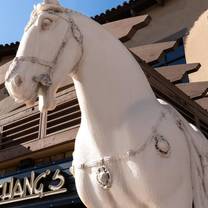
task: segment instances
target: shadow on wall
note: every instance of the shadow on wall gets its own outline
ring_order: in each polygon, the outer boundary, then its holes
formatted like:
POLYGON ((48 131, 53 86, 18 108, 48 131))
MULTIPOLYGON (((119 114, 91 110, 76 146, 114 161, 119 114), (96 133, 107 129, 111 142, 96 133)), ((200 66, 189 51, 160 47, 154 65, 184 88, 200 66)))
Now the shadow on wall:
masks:
MULTIPOLYGON (((163 8, 157 5, 143 12, 144 14, 148 14, 151 16, 152 20, 148 26, 138 31, 134 37, 129 41, 125 44, 129 47, 132 47, 142 45, 153 43, 170 37, 174 34, 187 28, 188 30, 192 28, 196 23, 201 15, 205 13, 208 8, 208 0, 166 0, 163 8)), ((177 39, 180 37, 176 38, 177 39)))
POLYGON ((187 63, 199 63, 202 65, 199 71, 190 75, 190 82, 203 81, 208 81, 208 60, 207 56, 208 36, 208 0, 166 0, 163 8, 157 5, 143 12, 147 14, 151 15, 152 20, 148 26, 138 31, 131 40, 126 43, 126 47, 132 47, 149 44, 157 42, 161 42, 175 40, 184 37, 184 43, 186 59, 187 63))

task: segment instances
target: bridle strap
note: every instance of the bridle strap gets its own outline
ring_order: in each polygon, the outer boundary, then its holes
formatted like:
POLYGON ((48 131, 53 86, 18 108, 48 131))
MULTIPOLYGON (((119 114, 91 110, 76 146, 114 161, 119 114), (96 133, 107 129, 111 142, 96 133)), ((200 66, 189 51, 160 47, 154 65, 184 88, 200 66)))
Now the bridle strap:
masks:
POLYGON ((39 58, 35 57, 30 57, 18 56, 20 57, 15 57, 14 62, 30 62, 34 64, 38 64, 45 67, 52 68, 54 67, 55 63, 43 60, 39 58))
POLYGON ((66 31, 65 35, 60 47, 59 48, 53 61, 48 61, 41 59, 37 57, 29 57, 23 56, 15 57, 13 61, 14 64, 16 64, 16 68, 15 66, 12 72, 9 74, 7 79, 5 80, 8 80, 16 69, 17 69, 18 64, 21 62, 29 62, 33 64, 37 64, 46 67, 49 71, 49 76, 52 77, 54 70, 60 55, 63 51, 68 41, 70 31, 71 31, 75 40, 80 44, 82 53, 80 59, 77 64, 79 63, 82 57, 83 53, 83 37, 78 27, 70 16, 70 15, 71 12, 66 13, 69 15, 69 18, 68 19, 52 11, 48 11, 48 13, 58 16, 64 20, 68 23, 68 27, 66 31), (80 39, 77 37, 75 33, 76 33, 75 29, 78 30, 81 36, 80 39))
MULTIPOLYGON (((26 57, 24 56, 16 57, 14 61, 21 62, 29 62, 33 64, 37 64, 48 68, 50 76, 51 76, 57 63, 59 56, 63 50, 65 46, 68 41, 69 34, 70 30, 70 25, 71 21, 64 17, 60 15, 53 12, 53 14, 64 20, 68 23, 68 27, 66 31, 65 35, 60 47, 59 48, 53 61, 48 61, 35 57, 26 57)), ((52 14, 52 11, 48 12, 48 13, 52 14)), ((69 19, 71 19, 70 17, 69 19)))

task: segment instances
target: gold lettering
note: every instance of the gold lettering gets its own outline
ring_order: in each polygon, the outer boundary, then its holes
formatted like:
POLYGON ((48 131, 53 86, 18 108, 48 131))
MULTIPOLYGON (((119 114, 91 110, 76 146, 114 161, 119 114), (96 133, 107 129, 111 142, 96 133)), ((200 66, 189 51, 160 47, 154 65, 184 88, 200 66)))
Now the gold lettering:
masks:
POLYGON ((67 192, 67 189, 63 187, 65 183, 65 179, 63 174, 62 174, 60 169, 57 169, 53 174, 52 178, 52 182, 44 191, 44 179, 51 174, 51 170, 47 170, 35 177, 35 173, 33 170, 31 173, 31 177, 24 177, 24 179, 17 179, 17 180, 13 178, 9 179, 12 181, 3 182, 5 183, 0 184, 1 195, 0 196, 0 205, 8 204, 16 202, 40 197, 41 198, 47 196, 49 196, 67 192))
POLYGON ((12 177, 10 182, 5 182, 3 185, 3 189, 1 198, 3 201, 7 199, 12 199, 12 193, 14 182, 14 177, 13 179, 12 177), (9 193, 7 193, 8 185, 9 183, 9 193))
POLYGON ((12 198, 13 198, 17 196, 20 196, 18 197, 22 198, 24 193, 23 190, 21 183, 19 179, 17 179, 14 186, 12 193, 12 198))
POLYGON ((56 191, 60 189, 64 186, 65 182, 65 180, 64 176, 63 176, 59 173, 62 172, 58 169, 57 169, 52 178, 54 181, 57 180, 59 180, 59 184, 55 186, 53 185, 49 185, 49 189, 52 191, 56 191))
POLYGON ((34 187, 35 173, 33 170, 31 173, 30 183, 29 180, 27 177, 24 177, 24 182, 23 193, 24 191, 23 197, 26 197, 27 193, 27 190, 31 196, 33 193, 34 187))
POLYGON ((40 187, 37 187, 39 182, 42 178, 46 178, 46 176, 50 174, 50 170, 46 170, 46 171, 42 173, 35 179, 34 184, 34 193, 39 195, 40 198, 44 197, 43 196, 44 186, 41 182, 39 186, 40 187))

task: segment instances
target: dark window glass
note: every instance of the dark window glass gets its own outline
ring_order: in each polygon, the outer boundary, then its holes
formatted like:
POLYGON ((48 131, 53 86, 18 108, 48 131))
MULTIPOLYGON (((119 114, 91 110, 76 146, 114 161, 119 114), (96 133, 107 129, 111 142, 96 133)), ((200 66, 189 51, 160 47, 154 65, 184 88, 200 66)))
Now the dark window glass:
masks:
MULTIPOLYGON (((184 47, 183 39, 181 38, 179 41, 178 46, 174 49, 170 51, 165 53, 164 57, 157 63, 152 65, 154 68, 157 67, 167 66, 174 65, 182 64, 186 64, 185 54, 184 47)), ((182 83, 184 83, 189 82, 188 77, 188 75, 186 75, 182 81, 182 83)))
POLYGON ((180 39, 179 42, 178 46, 174 49, 170 51, 165 53, 164 57, 157 63, 152 66, 154 67, 158 67, 171 65, 182 64, 186 64, 185 53, 184 48, 183 39, 180 39))

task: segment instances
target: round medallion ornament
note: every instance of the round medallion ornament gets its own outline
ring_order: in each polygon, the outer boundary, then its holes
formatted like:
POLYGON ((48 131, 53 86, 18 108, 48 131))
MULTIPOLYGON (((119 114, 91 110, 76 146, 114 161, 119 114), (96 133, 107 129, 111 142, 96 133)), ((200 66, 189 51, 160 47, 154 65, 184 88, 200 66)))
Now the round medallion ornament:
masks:
POLYGON ((154 139, 155 139, 155 146, 156 150, 160 153, 160 155, 167 157, 171 154, 170 153, 171 147, 169 142, 161 135, 156 135, 154 139))
POLYGON ((111 188, 112 184, 112 177, 110 172, 106 166, 102 166, 98 168, 96 173, 96 177, 97 181, 99 184, 103 189, 107 189, 111 188))

